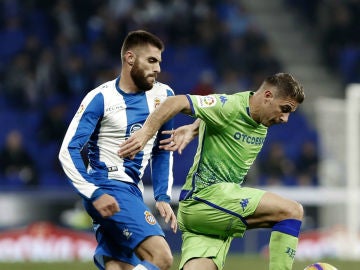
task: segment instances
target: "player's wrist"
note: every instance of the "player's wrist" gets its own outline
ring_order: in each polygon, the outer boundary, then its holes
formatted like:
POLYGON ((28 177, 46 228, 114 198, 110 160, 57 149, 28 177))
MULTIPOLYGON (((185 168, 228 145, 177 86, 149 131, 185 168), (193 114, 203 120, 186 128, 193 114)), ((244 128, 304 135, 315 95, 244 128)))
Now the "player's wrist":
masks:
POLYGON ((170 196, 166 195, 158 195, 160 196, 156 196, 155 199, 157 202, 163 202, 170 203, 171 199, 170 196))
POLYGON ((92 202, 96 201, 99 197, 105 194, 105 193, 102 189, 98 188, 98 190, 97 188, 91 196, 90 199, 92 202))

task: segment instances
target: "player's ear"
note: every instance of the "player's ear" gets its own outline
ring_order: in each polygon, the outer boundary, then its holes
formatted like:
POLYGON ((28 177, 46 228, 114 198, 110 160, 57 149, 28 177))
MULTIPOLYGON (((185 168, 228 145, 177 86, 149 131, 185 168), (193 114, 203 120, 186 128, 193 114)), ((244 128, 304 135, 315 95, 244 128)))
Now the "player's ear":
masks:
POLYGON ((135 56, 133 52, 132 51, 128 51, 127 53, 126 51, 125 57, 126 63, 131 66, 133 66, 135 60, 135 56))
POLYGON ((273 96, 274 96, 272 91, 269 89, 265 89, 264 92, 264 97, 267 98, 273 98, 273 96))
POLYGON ((274 96, 274 94, 271 89, 267 88, 268 89, 264 89, 263 94, 263 99, 265 103, 265 104, 272 101, 270 100, 273 100, 274 96))

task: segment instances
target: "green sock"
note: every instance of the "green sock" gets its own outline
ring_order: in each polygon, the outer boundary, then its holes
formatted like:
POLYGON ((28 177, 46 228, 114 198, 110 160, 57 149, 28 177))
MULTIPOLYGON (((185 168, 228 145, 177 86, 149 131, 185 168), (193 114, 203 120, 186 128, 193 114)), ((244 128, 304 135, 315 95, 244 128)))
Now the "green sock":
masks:
POLYGON ((298 242, 298 238, 294 236, 277 231, 273 231, 271 234, 269 246, 269 251, 270 261, 269 270, 291 270, 293 264, 297 246, 298 242))

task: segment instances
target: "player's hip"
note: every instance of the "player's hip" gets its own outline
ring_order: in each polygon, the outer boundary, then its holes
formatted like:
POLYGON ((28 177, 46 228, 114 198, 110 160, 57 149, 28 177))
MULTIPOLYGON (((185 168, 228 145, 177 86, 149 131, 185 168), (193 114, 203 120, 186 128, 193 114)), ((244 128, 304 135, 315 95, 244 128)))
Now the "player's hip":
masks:
POLYGON ((179 203, 178 218, 181 231, 187 230, 202 234, 213 235, 217 235, 221 237, 227 237, 232 236, 237 237, 241 237, 244 233, 247 227, 246 218, 254 213, 265 191, 251 188, 245 188, 233 183, 220 183, 208 187, 198 192, 193 193, 191 197, 179 203))

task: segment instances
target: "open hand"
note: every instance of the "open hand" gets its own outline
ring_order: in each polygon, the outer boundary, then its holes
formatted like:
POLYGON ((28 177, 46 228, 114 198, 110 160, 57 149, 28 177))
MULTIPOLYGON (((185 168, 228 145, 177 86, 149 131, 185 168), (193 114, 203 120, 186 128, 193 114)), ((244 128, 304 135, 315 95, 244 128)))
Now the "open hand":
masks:
POLYGON ((179 154, 182 154, 183 149, 197 136, 198 132, 198 128, 194 128, 194 124, 189 124, 191 125, 186 125, 178 127, 177 129, 173 130, 162 131, 162 134, 167 134, 171 135, 169 138, 161 140, 160 143, 160 148, 165 150, 172 151, 178 151, 179 154))

